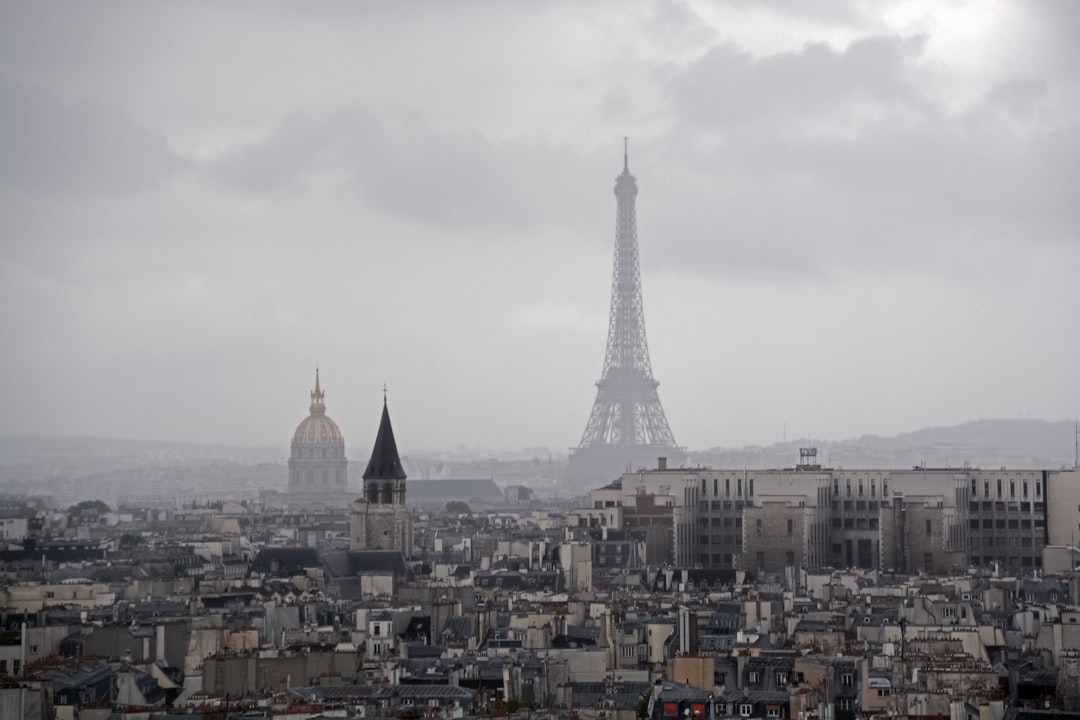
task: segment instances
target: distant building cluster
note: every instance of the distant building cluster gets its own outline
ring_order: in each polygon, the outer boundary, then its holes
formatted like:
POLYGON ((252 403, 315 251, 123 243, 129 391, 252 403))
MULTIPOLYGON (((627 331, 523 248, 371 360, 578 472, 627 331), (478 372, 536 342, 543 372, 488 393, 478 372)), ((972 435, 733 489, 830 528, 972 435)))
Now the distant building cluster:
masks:
MULTIPOLYGON (((833 469, 807 463, 786 469, 726 470, 669 468, 662 458, 657 469, 628 473, 606 486, 590 492, 588 506, 573 510, 572 525, 604 531, 610 536, 646 538, 632 557, 635 563, 663 563, 714 570, 748 570, 760 573, 818 571, 828 568, 850 568, 900 573, 942 573, 974 567, 1030 575, 1044 570, 1044 550, 1049 546, 1074 546, 1080 512, 1080 471, 916 467, 909 470, 869 469, 855 470, 833 469)), ((597 562, 609 561, 598 553, 597 562)))
POLYGON ((366 473, 367 491, 347 510, 332 502, 285 508, 247 497, 181 508, 107 507, 91 500, 62 510, 32 497, 6 497, 0 505, 0 526, 6 529, 0 570, 0 717, 30 719, 303 718, 501 717, 681 720, 690 717, 801 720, 868 720, 891 717, 980 720, 1080 720, 1080 549, 1053 544, 1067 531, 1053 527, 1068 512, 1044 509, 1051 497, 1061 506, 1076 472, 889 471, 851 472, 809 467, 763 472, 665 468, 628 475, 590 494, 585 508, 536 499, 461 513, 409 505, 386 406, 366 473), (958 540, 949 528, 998 516, 996 505, 982 510, 986 485, 994 502, 1001 476, 1004 561, 968 563, 978 532, 958 540), (714 523, 722 533, 730 517, 732 562, 703 560, 714 523), (1022 554, 1023 518, 1038 513, 1039 552, 1022 554), (1045 507, 1009 510, 1010 481, 1022 503, 1026 478, 1030 502, 1045 507), (919 484, 947 481, 951 495, 928 495, 919 484), (810 560, 831 557, 846 562, 817 568, 810 560), (1016 536, 1017 563, 1007 561, 1016 536))

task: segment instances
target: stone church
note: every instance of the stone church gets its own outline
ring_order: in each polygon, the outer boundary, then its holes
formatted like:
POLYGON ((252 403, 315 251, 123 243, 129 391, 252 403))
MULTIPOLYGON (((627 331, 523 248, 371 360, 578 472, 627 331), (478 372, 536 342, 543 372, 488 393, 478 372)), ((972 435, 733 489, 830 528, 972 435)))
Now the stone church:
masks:
POLYGON ((364 495, 353 502, 350 518, 350 550, 398 550, 407 558, 412 556, 413 536, 412 520, 405 505, 406 476, 400 460, 385 398, 378 432, 369 462, 363 474, 364 495))

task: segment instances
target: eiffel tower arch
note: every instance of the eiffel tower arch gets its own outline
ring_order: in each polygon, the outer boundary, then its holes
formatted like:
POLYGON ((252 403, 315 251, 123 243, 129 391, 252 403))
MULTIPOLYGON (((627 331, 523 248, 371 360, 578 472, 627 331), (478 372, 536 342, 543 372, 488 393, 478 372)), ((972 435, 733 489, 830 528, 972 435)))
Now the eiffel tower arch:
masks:
POLYGON ((658 395, 658 383, 653 377, 645 327, 639 263, 636 217, 637 180, 629 171, 627 150, 624 145, 624 165, 622 173, 616 178, 614 190, 617 202, 615 243, 610 314, 604 365, 595 401, 579 445, 570 451, 567 479, 576 485, 606 482, 629 470, 656 466, 661 456, 675 467, 685 462, 685 451, 675 441, 658 395))

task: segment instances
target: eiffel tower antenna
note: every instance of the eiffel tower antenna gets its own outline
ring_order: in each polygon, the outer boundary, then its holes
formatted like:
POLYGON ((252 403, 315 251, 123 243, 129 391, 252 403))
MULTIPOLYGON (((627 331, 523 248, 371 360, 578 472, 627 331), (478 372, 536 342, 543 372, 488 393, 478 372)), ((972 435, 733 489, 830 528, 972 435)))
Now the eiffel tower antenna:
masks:
POLYGON ((629 171, 628 139, 624 137, 624 165, 622 173, 616 178, 614 191, 617 199, 615 246, 609 326, 603 370, 594 404, 579 446, 572 450, 567 475, 576 480, 608 480, 629 463, 632 467, 652 466, 661 456, 682 463, 685 453, 675 442, 657 392, 659 383, 653 377, 645 327, 639 262, 636 214, 637 181, 629 171))

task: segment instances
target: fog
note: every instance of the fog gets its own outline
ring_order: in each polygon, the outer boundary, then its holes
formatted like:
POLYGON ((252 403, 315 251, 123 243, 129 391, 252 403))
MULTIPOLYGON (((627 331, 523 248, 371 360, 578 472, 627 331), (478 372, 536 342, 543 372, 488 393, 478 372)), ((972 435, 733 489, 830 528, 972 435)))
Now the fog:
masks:
POLYGON ((592 405, 604 358, 615 216, 613 179, 622 168, 622 137, 630 136, 630 167, 637 177, 640 262, 652 364, 675 439, 691 448, 900 432, 982 418, 1072 418, 1079 408, 1080 136, 1080 5, 1073 2, 869 2, 668 2, 254 3, 3 3, 0 16, 0 434, 61 434, 285 446, 306 410, 318 363, 329 412, 354 446, 374 438, 386 383, 399 447, 415 449, 576 446, 592 405))

